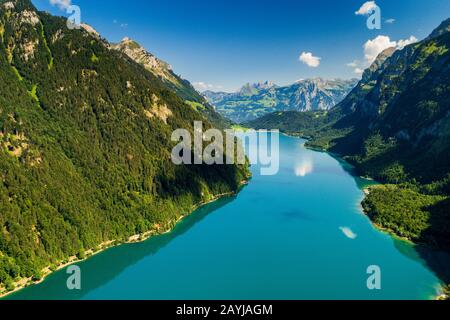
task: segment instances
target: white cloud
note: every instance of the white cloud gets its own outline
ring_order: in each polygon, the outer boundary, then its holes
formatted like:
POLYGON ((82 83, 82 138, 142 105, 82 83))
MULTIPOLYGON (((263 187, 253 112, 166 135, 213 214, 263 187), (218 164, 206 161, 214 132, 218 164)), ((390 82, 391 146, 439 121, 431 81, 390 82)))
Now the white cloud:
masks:
POLYGON ((393 41, 387 36, 380 35, 373 39, 367 41, 364 45, 364 53, 367 64, 372 64, 380 53, 387 49, 392 47, 401 50, 406 46, 413 43, 417 42, 419 40, 415 36, 411 36, 407 39, 397 41, 393 41))
POLYGON ((397 43, 395 41, 391 41, 389 37, 380 35, 375 38, 371 40, 368 40, 364 45, 364 53, 366 61, 370 64, 373 63, 379 54, 386 49, 392 47, 396 47, 397 43))
POLYGON ((321 58, 314 56, 313 55, 311 52, 304 52, 300 55, 299 60, 308 66, 314 68, 318 67, 320 64, 320 62, 321 58))
POLYGON ((411 43, 415 43, 419 40, 414 36, 410 36, 410 38, 408 39, 403 40, 399 40, 397 44, 397 48, 400 50, 407 46, 408 45, 413 44, 411 43))
POLYGON ((355 61, 346 64, 346 66, 352 68, 355 74, 358 75, 362 75, 364 72, 364 68, 363 64, 365 63, 362 63, 358 60, 353 60, 355 61))
POLYGON ((61 10, 65 10, 72 5, 72 0, 49 0, 52 5, 56 6, 61 10))
POLYGON ((353 60, 355 61, 346 64, 348 67, 355 68, 359 65, 359 61, 357 60, 353 60))
POLYGON ((194 82, 192 84, 196 90, 200 91, 213 90, 218 90, 223 88, 223 87, 219 85, 215 85, 203 82, 194 82))
POLYGON ((418 40, 415 36, 411 36, 407 39, 403 39, 396 41, 391 40, 388 36, 380 35, 373 39, 366 42, 363 47, 364 49, 364 56, 365 60, 362 62, 355 60, 352 62, 345 64, 349 67, 354 69, 354 73, 360 75, 373 63, 380 53, 389 48, 394 48, 397 50, 402 50, 406 46, 413 43, 417 42, 418 40))
POLYGON ((362 74, 364 71, 359 60, 353 60, 355 61, 346 64, 346 66, 347 66, 354 69, 354 73, 357 75, 362 75, 362 74))
POLYGON ((390 18, 392 19, 389 19, 385 20, 385 23, 390 24, 392 24, 396 22, 396 19, 390 18))
POLYGON ((373 9, 377 7, 375 1, 367 1, 361 6, 359 10, 354 13, 357 15, 368 15, 373 9))

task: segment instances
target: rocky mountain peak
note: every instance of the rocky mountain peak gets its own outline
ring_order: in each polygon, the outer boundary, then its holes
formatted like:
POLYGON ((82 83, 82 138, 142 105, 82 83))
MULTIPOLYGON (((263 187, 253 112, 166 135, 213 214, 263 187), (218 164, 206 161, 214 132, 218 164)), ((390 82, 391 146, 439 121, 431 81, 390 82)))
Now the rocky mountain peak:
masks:
POLYGON ((32 1, 26 0, 1 0, 0 2, 0 6, 2 9, 9 10, 14 10, 17 12, 24 11, 22 10, 26 10, 37 11, 31 2, 32 1))
POLYGON ((216 110, 236 122, 244 122, 252 120, 272 112, 288 111, 297 110, 295 111, 327 110, 331 108, 341 101, 353 88, 359 80, 354 79, 350 80, 314 78, 300 80, 291 85, 285 86, 276 86, 273 82, 267 81, 253 84, 247 83, 237 93, 214 92, 203 92, 209 102, 216 106, 216 110))
POLYGON ((182 78, 173 72, 171 65, 158 58, 153 54, 149 52, 137 42, 129 37, 124 37, 120 43, 115 44, 111 44, 110 48, 121 52, 137 63, 141 65, 156 76, 165 83, 166 86, 175 92, 193 108, 203 114, 212 122, 219 127, 225 127, 228 121, 221 117, 205 99, 201 94, 197 92, 190 82, 182 78))
POLYGON ((144 48, 137 42, 133 40, 128 37, 124 37, 120 43, 112 45, 112 48, 122 52, 136 62, 144 66, 148 70, 160 77, 171 82, 177 81, 174 77, 171 66, 167 63, 157 58, 156 56, 149 52, 144 48))
POLYGON ((260 91, 264 90, 268 90, 277 86, 271 81, 259 81, 261 82, 253 83, 248 83, 243 86, 240 90, 240 94, 248 96, 257 95, 260 91))
POLYGON ((83 23, 82 22, 81 26, 85 31, 99 39, 100 39, 101 36, 100 35, 93 27, 87 24, 83 23))
POLYGON ((362 78, 362 82, 370 81, 368 80, 378 71, 380 71, 380 69, 383 65, 387 59, 391 57, 397 49, 393 47, 386 49, 380 53, 370 67, 364 71, 362 78))

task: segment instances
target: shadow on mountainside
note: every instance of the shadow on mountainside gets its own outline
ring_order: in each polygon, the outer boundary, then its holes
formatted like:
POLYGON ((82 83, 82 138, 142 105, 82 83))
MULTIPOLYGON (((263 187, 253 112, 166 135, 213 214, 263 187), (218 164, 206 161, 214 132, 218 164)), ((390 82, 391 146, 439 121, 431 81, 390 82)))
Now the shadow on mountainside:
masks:
POLYGON ((421 240, 426 243, 439 245, 442 251, 430 249, 429 247, 419 246, 416 249, 429 268, 433 270, 439 278, 447 284, 450 284, 450 226, 448 222, 450 219, 450 198, 447 198, 428 208, 430 213, 429 228, 423 232, 421 240))

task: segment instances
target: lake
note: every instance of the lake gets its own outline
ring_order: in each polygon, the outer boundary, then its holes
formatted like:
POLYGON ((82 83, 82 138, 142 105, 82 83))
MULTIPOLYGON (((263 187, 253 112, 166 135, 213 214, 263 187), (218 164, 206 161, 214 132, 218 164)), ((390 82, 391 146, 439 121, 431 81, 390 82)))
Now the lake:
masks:
POLYGON ((52 274, 42 283, 22 290, 9 297, 13 299, 400 299, 430 299, 438 293, 440 280, 429 267, 431 259, 444 259, 442 253, 429 252, 425 255, 409 243, 394 238, 374 228, 362 211, 360 204, 364 195, 361 187, 370 182, 353 176, 349 166, 328 154, 305 149, 304 140, 280 135, 280 171, 275 176, 260 176, 258 165, 252 166, 254 177, 237 196, 222 199, 199 209, 179 223, 172 232, 135 244, 128 244, 112 248, 78 264, 81 269, 82 290, 69 292, 66 285, 67 275, 65 269, 52 274), (373 265, 379 266, 381 271, 381 290, 369 290, 367 286, 367 268, 373 265))

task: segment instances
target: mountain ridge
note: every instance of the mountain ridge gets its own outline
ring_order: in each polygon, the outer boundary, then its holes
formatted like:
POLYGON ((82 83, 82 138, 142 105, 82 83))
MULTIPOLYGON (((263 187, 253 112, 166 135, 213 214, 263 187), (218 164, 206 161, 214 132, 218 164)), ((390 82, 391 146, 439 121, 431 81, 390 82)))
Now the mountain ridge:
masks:
POLYGON ((254 84, 247 84, 242 87, 239 92, 234 93, 230 93, 206 91, 203 93, 209 102, 215 106, 218 112, 236 122, 246 122, 272 112, 297 110, 301 111, 322 110, 327 110, 331 108, 341 101, 357 82, 356 79, 349 80, 313 78, 298 81, 292 85, 282 86, 278 86, 273 83, 268 81, 254 84))
POLYGON ((182 78, 174 72, 171 66, 166 62, 160 59, 148 51, 137 42, 127 37, 125 37, 120 43, 110 44, 111 48, 123 53, 131 59, 141 65, 147 70, 153 73, 163 81, 169 89, 175 92, 190 106, 197 111, 205 115, 207 119, 213 123, 217 127, 222 129, 231 126, 231 122, 227 119, 223 118, 205 98, 198 92, 196 90, 188 80, 182 78))

